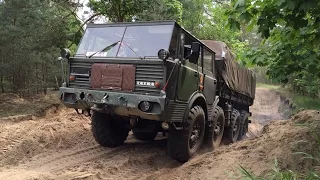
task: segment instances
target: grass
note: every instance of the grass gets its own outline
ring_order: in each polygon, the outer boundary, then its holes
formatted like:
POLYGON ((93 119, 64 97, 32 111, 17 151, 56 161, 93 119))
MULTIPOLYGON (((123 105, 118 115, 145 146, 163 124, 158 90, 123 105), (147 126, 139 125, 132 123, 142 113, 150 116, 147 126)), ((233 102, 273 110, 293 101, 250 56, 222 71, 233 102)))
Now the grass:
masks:
POLYGON ((296 108, 295 109, 293 113, 294 113, 300 109, 301 109, 320 110, 320 98, 313 98, 306 96, 300 95, 293 92, 288 88, 282 88, 278 85, 273 85, 257 83, 257 88, 267 88, 271 90, 275 91, 279 93, 290 100, 296 108))
POLYGON ((277 158, 276 160, 275 158, 274 165, 272 171, 264 176, 257 176, 253 173, 241 166, 238 169, 239 171, 242 175, 242 179, 245 180, 284 180, 297 180, 299 175, 289 170, 281 170, 278 164, 277 158))
POLYGON ((258 88, 263 88, 274 89, 278 89, 281 87, 277 85, 265 84, 261 83, 257 83, 256 86, 258 88))
POLYGON ((319 110, 320 108, 320 99, 316 98, 306 97, 308 96, 299 95, 294 93, 288 89, 286 88, 282 88, 284 89, 277 89, 276 91, 280 92, 282 95, 292 100, 292 102, 296 105, 297 109, 302 109, 319 110))

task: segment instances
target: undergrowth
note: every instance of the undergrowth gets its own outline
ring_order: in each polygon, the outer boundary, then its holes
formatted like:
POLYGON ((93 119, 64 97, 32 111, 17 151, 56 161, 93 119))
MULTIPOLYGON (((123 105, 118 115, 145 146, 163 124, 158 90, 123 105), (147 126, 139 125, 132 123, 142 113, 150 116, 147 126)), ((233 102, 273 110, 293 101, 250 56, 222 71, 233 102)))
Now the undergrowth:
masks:
POLYGON ((298 93, 294 93, 290 88, 284 88, 278 85, 274 85, 258 83, 257 86, 257 88, 267 88, 271 90, 279 93, 283 96, 290 100, 295 108, 292 110, 291 114, 295 114, 296 113, 300 110, 303 109, 316 110, 320 110, 320 101, 318 98, 314 98, 297 94, 298 93))
POLYGON ((269 173, 262 175, 256 175, 252 172, 244 167, 240 165, 239 166, 238 170, 242 176, 242 180, 320 180, 320 172, 316 168, 320 168, 320 134, 319 130, 320 126, 315 120, 311 122, 307 122, 296 124, 296 126, 301 126, 309 129, 312 138, 308 138, 308 140, 301 140, 297 142, 303 145, 303 143, 312 145, 312 150, 309 152, 303 152, 299 151, 293 152, 293 156, 300 159, 301 160, 305 161, 309 160, 312 161, 312 167, 307 169, 302 169, 294 171, 288 169, 284 169, 280 167, 277 159, 274 160, 274 165, 272 169, 269 173))

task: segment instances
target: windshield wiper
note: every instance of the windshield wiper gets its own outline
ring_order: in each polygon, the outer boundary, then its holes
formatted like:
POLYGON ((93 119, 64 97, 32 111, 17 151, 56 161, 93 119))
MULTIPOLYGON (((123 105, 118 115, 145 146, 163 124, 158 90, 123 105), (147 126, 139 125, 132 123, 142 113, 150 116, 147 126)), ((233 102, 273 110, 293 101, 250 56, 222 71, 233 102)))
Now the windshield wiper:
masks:
POLYGON ((88 58, 90 58, 94 55, 100 52, 107 51, 109 50, 118 44, 120 41, 118 41, 114 43, 110 45, 109 45, 101 50, 98 51, 90 55, 88 58))
POLYGON ((125 43, 120 43, 126 45, 133 53, 139 57, 141 58, 139 59, 143 59, 140 55, 135 52, 129 45, 125 43))
MULTIPOLYGON (((131 48, 132 47, 128 45, 130 44, 122 43, 124 42, 120 43, 120 46, 122 44, 126 46, 136 55, 141 59, 143 58, 136 52, 131 48)), ((118 52, 116 56, 118 57, 118 52)), ((120 47, 119 46, 119 48, 120 48, 120 47)))

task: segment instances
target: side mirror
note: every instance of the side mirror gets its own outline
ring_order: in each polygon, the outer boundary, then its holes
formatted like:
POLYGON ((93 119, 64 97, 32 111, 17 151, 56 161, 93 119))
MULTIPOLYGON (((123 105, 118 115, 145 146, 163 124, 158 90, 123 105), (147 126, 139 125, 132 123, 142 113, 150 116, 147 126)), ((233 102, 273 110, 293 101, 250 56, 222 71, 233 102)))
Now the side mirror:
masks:
POLYGON ((69 59, 71 54, 71 51, 70 50, 66 48, 62 48, 60 52, 61 57, 64 58, 69 59))
POLYGON ((198 42, 193 42, 191 48, 191 53, 189 57, 189 61, 192 63, 197 64, 199 58, 200 52, 200 43, 198 42))

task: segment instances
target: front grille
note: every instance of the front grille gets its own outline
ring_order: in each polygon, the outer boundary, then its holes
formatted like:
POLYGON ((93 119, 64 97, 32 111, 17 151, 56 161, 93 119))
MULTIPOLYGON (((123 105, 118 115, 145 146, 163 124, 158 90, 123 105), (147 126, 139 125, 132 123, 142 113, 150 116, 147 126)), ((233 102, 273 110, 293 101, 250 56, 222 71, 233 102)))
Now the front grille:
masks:
MULTIPOLYGON (((135 64, 136 68, 135 87, 134 93, 141 94, 155 95, 159 95, 160 93, 160 89, 146 85, 141 85, 136 82, 159 82, 163 86, 165 82, 164 81, 164 66, 161 64, 141 64, 137 63, 139 64, 135 64)), ((71 74, 76 76, 75 81, 71 82, 69 82, 69 87, 72 88, 90 89, 90 84, 91 66, 92 66, 94 62, 87 62, 72 60, 70 63, 70 72, 71 74)))
POLYGON ((69 82, 69 87, 72 88, 76 88, 89 89, 90 87, 90 77, 89 79, 90 74, 90 70, 93 63, 91 62, 83 62, 71 61, 70 64, 70 74, 76 76, 75 80, 71 82, 69 82))
POLYGON ((161 65, 154 65, 138 64, 136 67, 136 79, 135 92, 138 93, 144 94, 159 95, 160 93, 160 89, 148 86, 137 85, 137 82, 159 82, 162 84, 164 84, 163 77, 164 71, 164 67, 161 65))

